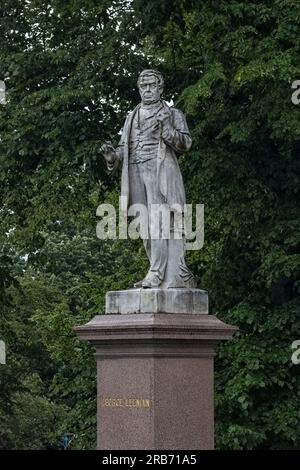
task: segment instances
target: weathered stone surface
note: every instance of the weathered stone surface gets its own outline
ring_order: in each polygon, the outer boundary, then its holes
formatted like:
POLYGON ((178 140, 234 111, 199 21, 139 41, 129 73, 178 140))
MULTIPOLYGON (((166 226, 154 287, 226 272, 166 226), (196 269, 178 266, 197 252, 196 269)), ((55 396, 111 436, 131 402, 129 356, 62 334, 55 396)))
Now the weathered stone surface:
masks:
POLYGON ((144 289, 132 289, 120 291, 115 291, 107 292, 106 297, 106 314, 135 314, 147 313, 200 314, 208 314, 208 295, 206 291, 198 289, 177 288, 169 289, 144 289))

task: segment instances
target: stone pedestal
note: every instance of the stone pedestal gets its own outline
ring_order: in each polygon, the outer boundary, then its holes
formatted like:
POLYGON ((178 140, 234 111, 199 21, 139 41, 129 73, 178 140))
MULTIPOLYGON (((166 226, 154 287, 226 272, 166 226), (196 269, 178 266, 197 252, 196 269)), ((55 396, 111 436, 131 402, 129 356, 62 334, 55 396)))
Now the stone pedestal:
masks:
POLYGON ((236 328, 225 324, 214 316, 206 314, 208 305, 206 292, 194 289, 178 289, 156 292, 160 289, 142 290, 134 289, 130 291, 122 291, 107 294, 106 314, 98 316, 84 326, 75 327, 75 332, 81 340, 87 341, 96 347, 96 353, 98 377, 97 397, 98 415, 98 449, 109 450, 135 449, 150 450, 193 450, 212 449, 214 445, 213 362, 215 347, 220 341, 230 339, 236 328), (132 313, 126 312, 132 301, 132 313), (170 313, 172 302, 176 313, 170 313), (139 313, 144 309, 148 313, 139 313), (131 300, 126 299, 126 292, 131 300))

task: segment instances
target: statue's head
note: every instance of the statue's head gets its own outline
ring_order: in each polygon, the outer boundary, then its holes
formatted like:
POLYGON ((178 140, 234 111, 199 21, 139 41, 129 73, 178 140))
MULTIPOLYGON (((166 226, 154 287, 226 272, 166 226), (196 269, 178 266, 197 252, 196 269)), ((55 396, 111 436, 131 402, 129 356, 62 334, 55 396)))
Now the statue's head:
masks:
POLYGON ((155 70, 145 70, 140 73, 137 82, 142 103, 146 104, 150 104, 155 102, 159 100, 161 95, 163 91, 164 82, 163 77, 161 73, 155 70))

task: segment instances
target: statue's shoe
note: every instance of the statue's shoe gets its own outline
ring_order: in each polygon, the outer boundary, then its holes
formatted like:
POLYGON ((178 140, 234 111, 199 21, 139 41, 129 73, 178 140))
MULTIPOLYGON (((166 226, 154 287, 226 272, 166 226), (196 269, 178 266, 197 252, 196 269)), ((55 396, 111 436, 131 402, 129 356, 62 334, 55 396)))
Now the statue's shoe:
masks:
POLYGON ((135 283, 134 284, 135 289, 136 288, 140 288, 144 286, 142 285, 145 279, 144 279, 140 281, 139 281, 135 283))
POLYGON ((143 282, 148 279, 148 277, 152 275, 153 273, 149 270, 145 277, 141 280, 135 283, 134 282, 134 286, 135 288, 139 288, 143 287, 143 282))
POLYGON ((162 281, 156 273, 150 273, 142 282, 142 287, 145 288, 152 288, 159 287, 159 286, 162 282, 162 281))

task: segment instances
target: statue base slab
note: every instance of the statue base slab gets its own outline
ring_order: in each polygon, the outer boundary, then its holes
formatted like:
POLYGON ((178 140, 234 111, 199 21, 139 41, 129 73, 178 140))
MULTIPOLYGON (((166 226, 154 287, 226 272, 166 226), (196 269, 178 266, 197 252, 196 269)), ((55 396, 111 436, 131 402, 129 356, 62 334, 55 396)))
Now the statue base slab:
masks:
POLYGON ((206 291, 200 289, 176 288, 162 289, 158 288, 146 289, 141 288, 139 289, 133 289, 118 291, 111 291, 106 293, 106 301, 105 314, 129 314, 158 313, 187 314, 208 314, 208 295, 206 291))

